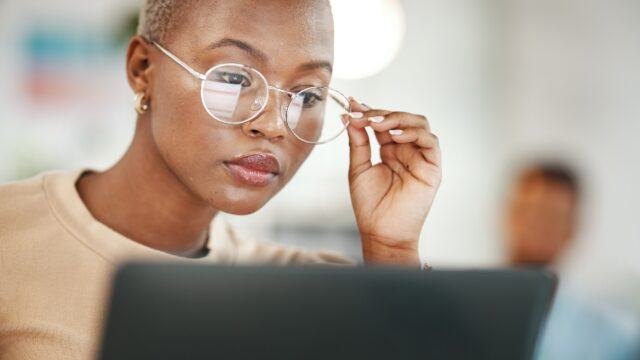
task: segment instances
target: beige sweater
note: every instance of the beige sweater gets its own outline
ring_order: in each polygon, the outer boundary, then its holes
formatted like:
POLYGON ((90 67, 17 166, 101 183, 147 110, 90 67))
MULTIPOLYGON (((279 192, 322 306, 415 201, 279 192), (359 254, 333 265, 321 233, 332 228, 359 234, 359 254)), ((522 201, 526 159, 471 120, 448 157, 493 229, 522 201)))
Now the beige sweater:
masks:
POLYGON ((210 226, 209 255, 199 259, 185 259, 146 247, 127 238, 94 219, 76 191, 75 184, 83 169, 71 172, 51 172, 23 181, 0 186, 0 359, 89 359, 95 356, 99 344, 111 278, 119 263, 132 259, 142 259, 225 264, 272 264, 315 263, 350 264, 352 260, 333 253, 305 251, 277 244, 240 237, 223 219, 217 216, 210 226))

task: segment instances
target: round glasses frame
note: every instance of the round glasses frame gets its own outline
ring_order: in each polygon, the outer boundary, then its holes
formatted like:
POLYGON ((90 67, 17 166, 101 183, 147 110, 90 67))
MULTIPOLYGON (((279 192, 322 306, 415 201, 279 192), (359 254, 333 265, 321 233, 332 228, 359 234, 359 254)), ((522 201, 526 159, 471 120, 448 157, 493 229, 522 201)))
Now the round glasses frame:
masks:
MULTIPOLYGON (((322 88, 329 89, 342 96, 345 100, 348 100, 346 96, 337 90, 327 87, 321 87, 311 86, 303 89, 297 92, 293 92, 270 85, 264 75, 258 70, 244 64, 232 63, 224 63, 218 64, 210 68, 203 74, 195 70, 185 63, 172 53, 154 41, 149 41, 163 53, 195 77, 201 81, 200 93, 201 101, 205 110, 209 116, 222 123, 230 125, 240 125, 254 120, 262 114, 268 105, 270 96, 270 90, 285 94, 291 98, 284 109, 284 114, 281 114, 288 129, 298 140, 312 145, 324 144, 334 140, 342 134, 346 129, 350 123, 349 119, 345 122, 342 130, 335 135, 326 140, 320 141, 311 141, 303 139, 292 130, 288 122, 288 111, 293 99, 300 94, 308 90, 316 88, 322 88), (255 114, 244 120, 237 122, 229 122, 214 116, 207 108, 204 96, 204 91, 205 81, 212 72, 224 66, 233 66, 248 69, 259 75, 260 79, 265 83, 267 88, 266 95, 266 100, 255 114)), ((345 109, 347 113, 351 113, 350 103, 347 101, 345 109)), ((334 99, 337 102, 342 105, 341 101, 334 99)))

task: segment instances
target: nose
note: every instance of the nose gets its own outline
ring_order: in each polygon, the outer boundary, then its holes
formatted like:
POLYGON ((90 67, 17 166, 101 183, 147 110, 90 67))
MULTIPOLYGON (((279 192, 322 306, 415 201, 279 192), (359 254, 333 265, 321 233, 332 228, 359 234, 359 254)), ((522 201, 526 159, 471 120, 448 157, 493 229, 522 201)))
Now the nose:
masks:
POLYGON ((263 137, 271 142, 275 142, 283 140, 287 134, 287 129, 284 121, 282 111, 280 110, 283 106, 281 96, 273 96, 262 114, 255 119, 246 123, 242 124, 242 130, 245 135, 256 138, 263 137))

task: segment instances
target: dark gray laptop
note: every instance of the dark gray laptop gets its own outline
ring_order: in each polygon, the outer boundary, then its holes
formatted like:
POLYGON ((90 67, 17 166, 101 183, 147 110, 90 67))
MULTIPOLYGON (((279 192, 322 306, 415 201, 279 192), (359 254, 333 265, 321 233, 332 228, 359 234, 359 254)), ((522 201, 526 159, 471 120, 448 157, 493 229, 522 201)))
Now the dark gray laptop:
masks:
POLYGON ((117 275, 101 352, 102 359, 528 359, 532 357, 537 337, 553 296, 556 280, 551 273, 539 270, 435 271, 425 272, 384 268, 289 267, 225 267, 198 265, 156 264, 131 264, 121 269, 117 275))

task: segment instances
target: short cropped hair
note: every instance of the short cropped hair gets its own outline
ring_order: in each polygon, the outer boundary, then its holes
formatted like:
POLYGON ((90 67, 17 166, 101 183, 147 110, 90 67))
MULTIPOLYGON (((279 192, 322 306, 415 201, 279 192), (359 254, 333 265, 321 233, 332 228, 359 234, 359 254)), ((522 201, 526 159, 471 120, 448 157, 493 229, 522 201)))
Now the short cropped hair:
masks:
POLYGON ((143 36, 150 40, 161 42, 165 42, 168 36, 179 22, 184 13, 185 9, 194 4, 194 0, 145 0, 140 12, 137 33, 143 36))
POLYGON ((579 197, 581 190, 581 186, 579 177, 574 169, 566 164, 559 162, 539 162, 528 167, 521 175, 521 179, 528 178, 535 176, 539 176, 546 180, 561 184, 565 186, 573 193, 575 197, 579 197))
MULTIPOLYGON (((186 12, 191 8, 197 5, 200 0, 145 0, 140 11, 137 33, 151 40, 164 43, 175 28, 176 30, 176 25, 180 24, 186 12)), ((213 5, 218 4, 220 0, 208 0, 213 5)), ((271 1, 269 0, 256 0, 259 1, 271 1)), ((230 2, 235 0, 226 0, 230 2)))

